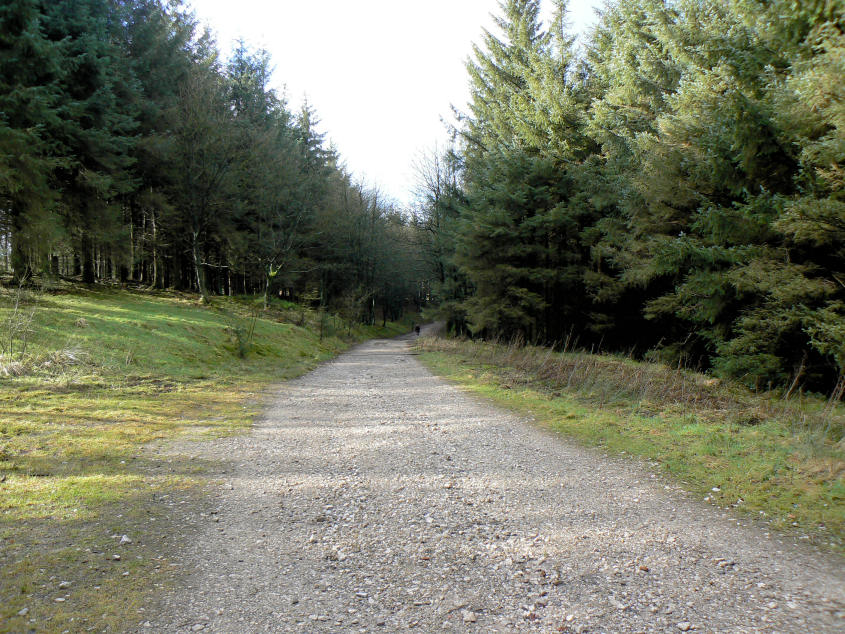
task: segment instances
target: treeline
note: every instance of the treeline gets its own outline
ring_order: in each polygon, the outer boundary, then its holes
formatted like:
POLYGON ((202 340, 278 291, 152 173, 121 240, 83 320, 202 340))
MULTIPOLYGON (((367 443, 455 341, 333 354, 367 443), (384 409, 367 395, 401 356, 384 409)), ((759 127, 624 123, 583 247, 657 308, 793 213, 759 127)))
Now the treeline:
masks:
POLYGON ((500 33, 486 32, 468 63, 472 99, 466 112, 458 111, 453 149, 431 157, 422 165, 423 204, 418 221, 428 232, 427 252, 437 276, 434 291, 453 330, 552 344, 661 355, 663 359, 711 369, 761 389, 774 386, 831 390, 840 398, 845 387, 845 51, 845 6, 841 0, 622 0, 608 4, 582 50, 566 30, 566 1, 555 0, 553 19, 543 25, 537 0, 504 0, 497 21, 500 33))
POLYGON ((280 293, 345 311, 350 317, 373 322, 376 312, 393 319, 421 292, 409 246, 411 227, 390 201, 351 179, 317 129, 314 112, 308 104, 295 114, 270 86, 272 69, 269 54, 240 45, 224 63, 210 34, 200 31, 191 12, 176 0, 7 0, 0 5, 0 250, 18 282, 35 274, 77 276, 85 283, 107 280, 198 291, 201 295, 263 293, 266 299, 280 293))

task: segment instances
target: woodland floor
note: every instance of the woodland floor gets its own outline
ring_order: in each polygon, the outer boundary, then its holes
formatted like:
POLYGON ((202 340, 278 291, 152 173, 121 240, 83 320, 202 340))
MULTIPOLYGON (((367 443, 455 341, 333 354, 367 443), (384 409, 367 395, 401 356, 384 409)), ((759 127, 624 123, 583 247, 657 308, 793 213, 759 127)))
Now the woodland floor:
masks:
POLYGON ((207 465, 218 482, 207 505, 184 506, 184 541, 178 561, 186 580, 138 619, 138 631, 418 631, 763 632, 837 632, 845 628, 845 573, 840 555, 820 552, 692 498, 645 463, 586 449, 466 394, 428 372, 414 356, 410 338, 369 341, 305 376, 282 385, 267 412, 250 434, 165 445, 153 449, 163 461, 188 456, 207 465))

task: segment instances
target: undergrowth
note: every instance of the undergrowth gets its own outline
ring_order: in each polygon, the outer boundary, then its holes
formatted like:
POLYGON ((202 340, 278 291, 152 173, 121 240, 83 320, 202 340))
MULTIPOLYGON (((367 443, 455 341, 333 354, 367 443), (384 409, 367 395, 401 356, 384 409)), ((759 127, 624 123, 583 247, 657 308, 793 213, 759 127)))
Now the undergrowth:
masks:
POLYGON ((450 339, 422 338, 419 344, 424 353, 422 359, 435 371, 502 404, 532 414, 547 426, 585 443, 658 461, 668 473, 713 504, 755 515, 779 529, 828 548, 845 551, 845 408, 822 397, 799 395, 786 400, 777 394, 754 394, 743 387, 679 367, 641 362, 619 356, 571 352, 561 353, 545 348, 450 339))

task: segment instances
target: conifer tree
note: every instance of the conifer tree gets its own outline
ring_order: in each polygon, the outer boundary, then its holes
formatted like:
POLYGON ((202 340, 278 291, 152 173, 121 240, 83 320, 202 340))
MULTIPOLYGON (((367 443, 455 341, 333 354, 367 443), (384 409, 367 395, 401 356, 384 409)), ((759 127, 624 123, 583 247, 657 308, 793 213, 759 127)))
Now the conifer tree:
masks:
POLYGON ((52 137, 60 123, 58 108, 61 96, 60 76, 62 72, 59 45, 44 36, 39 3, 32 0, 14 0, 0 5, 0 210, 0 224, 11 237, 11 265, 16 278, 22 281, 31 275, 34 261, 33 250, 49 247, 55 228, 54 204, 58 193, 52 176, 61 159, 52 137))
POLYGON ((517 333, 532 340, 552 342, 570 329, 592 329, 589 317, 593 309, 586 284, 592 265, 593 226, 598 212, 587 189, 591 167, 585 163, 598 148, 586 133, 587 92, 576 67, 573 42, 564 29, 566 2, 559 1, 549 33, 539 23, 537 3, 513 2, 502 5, 504 15, 498 21, 505 37, 501 40, 485 34, 486 51, 478 47, 469 71, 473 89, 472 116, 465 120, 464 149, 466 197, 457 259, 477 293, 465 303, 473 328, 508 336, 517 333), (500 275, 505 282, 495 282, 500 275))
POLYGON ((61 54, 60 90, 62 98, 58 113, 62 121, 53 136, 64 159, 56 173, 62 192, 59 208, 67 231, 81 264, 83 282, 91 283, 96 279, 95 258, 103 263, 111 262, 110 254, 101 255, 120 239, 122 227, 119 197, 134 189, 131 152, 137 127, 137 85, 113 36, 111 6, 99 0, 57 0, 46 5, 43 21, 45 35, 57 45, 61 54))
POLYGON ((284 102, 269 86, 271 72, 269 56, 265 51, 250 53, 241 43, 228 66, 232 105, 244 158, 235 168, 238 180, 237 186, 238 216, 236 223, 244 260, 255 266, 262 279, 264 303, 267 308, 272 285, 283 278, 290 285, 295 276, 290 267, 301 257, 312 223, 316 198, 307 170, 307 153, 317 148, 300 148, 300 132, 284 102))
POLYGON ((493 18, 502 33, 501 38, 485 30, 482 45, 473 45, 473 59, 467 62, 471 94, 470 113, 459 116, 463 126, 459 131, 465 142, 468 155, 517 147, 521 144, 518 130, 530 99, 527 95, 529 75, 532 71, 532 59, 546 44, 549 38, 542 32, 539 17, 539 2, 535 0, 504 0, 499 4, 502 14, 493 18))
POLYGON ((326 147, 313 109, 307 103, 296 117, 270 86, 270 56, 241 44, 225 68, 210 34, 196 35, 195 20, 179 0, 11 0, 0 7, 0 237, 4 258, 20 281, 49 268, 91 282, 110 279, 197 290, 204 299, 215 293, 262 291, 268 304, 274 283, 283 283, 290 296, 319 288, 324 306, 340 306, 345 297, 355 296, 356 315, 372 323, 379 306, 384 319, 399 314, 413 293, 414 256, 405 257, 410 229, 401 214, 377 192, 352 183, 333 148, 326 147), (320 234, 311 230, 319 221, 320 234))
MULTIPOLYGON (((656 131, 638 137, 643 174, 635 183, 643 203, 634 220, 638 262, 631 270, 651 281, 670 280, 674 289, 649 303, 647 314, 665 322, 675 319, 676 337, 686 342, 686 351, 713 363, 719 372, 738 376, 755 386, 782 382, 804 365, 811 350, 805 317, 806 308, 823 304, 827 291, 806 251, 789 245, 774 230, 787 202, 795 197, 800 160, 798 141, 780 116, 782 91, 796 48, 775 49, 766 46, 765 21, 748 19, 733 5, 693 1, 678 3, 679 21, 667 34, 666 46, 681 64, 682 74, 678 89, 669 101, 669 108, 656 119, 656 131)), ((780 21, 789 21, 785 6, 777 6, 780 21)))
POLYGON ((180 93, 175 115, 172 148, 168 155, 170 172, 175 175, 169 194, 173 203, 174 216, 167 221, 185 236, 186 251, 189 255, 193 281, 202 298, 207 299, 209 295, 207 280, 208 268, 223 265, 220 256, 224 233, 230 219, 228 205, 233 165, 242 158, 233 129, 232 114, 227 97, 225 83, 217 65, 216 57, 212 56, 195 65, 180 87, 180 93))
POLYGON ((187 79, 192 63, 195 21, 177 2, 162 2, 158 0, 134 0, 118 5, 120 12, 113 22, 122 25, 122 36, 119 41, 131 70, 139 84, 138 127, 132 156, 136 160, 132 168, 137 187, 127 198, 125 214, 129 235, 127 270, 124 277, 156 287, 164 286, 165 276, 174 267, 165 267, 164 260, 168 247, 179 241, 179 235, 168 235, 167 217, 173 215, 168 190, 177 175, 169 170, 171 143, 179 97, 179 88, 187 79))
POLYGON ((483 332, 496 336, 520 336, 526 341, 554 341, 574 319, 584 326, 579 262, 578 227, 572 220, 567 204, 572 192, 572 182, 558 171, 553 161, 520 153, 508 153, 494 156, 476 168, 472 187, 467 190, 468 201, 462 219, 457 260, 473 284, 476 293, 465 303, 473 332, 483 332))

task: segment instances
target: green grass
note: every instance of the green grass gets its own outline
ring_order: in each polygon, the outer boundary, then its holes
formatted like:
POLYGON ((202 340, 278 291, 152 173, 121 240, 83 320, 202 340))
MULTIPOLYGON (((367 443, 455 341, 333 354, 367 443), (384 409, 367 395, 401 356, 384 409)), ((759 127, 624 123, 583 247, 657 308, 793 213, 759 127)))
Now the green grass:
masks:
POLYGON ((408 329, 395 323, 384 329, 352 327, 294 305, 280 304, 270 311, 257 311, 253 300, 220 298, 205 307, 192 296, 99 290, 25 296, 15 313, 16 292, 0 290, 0 338, 16 330, 16 351, 27 340, 26 354, 0 357, 0 568, 0 631, 120 630, 143 621, 143 607, 152 595, 179 577, 179 568, 170 561, 183 528, 164 499, 203 507, 203 491, 215 466, 186 459, 164 459, 148 448, 177 437, 197 438, 246 430, 260 411, 269 385, 304 373, 356 341, 375 336, 392 336, 408 329), (131 549, 117 547, 115 534, 134 537, 131 549), (58 588, 64 580, 71 583, 70 588, 58 588), (122 553, 120 562, 110 557, 122 553))
POLYGON ((607 355, 561 354, 542 349, 450 340, 421 339, 422 360, 437 373, 478 394, 517 411, 532 415, 539 423, 587 445, 600 447, 609 452, 630 454, 660 464, 665 471, 708 502, 762 519, 775 527, 829 550, 845 552, 845 453, 841 434, 845 412, 840 406, 827 413, 822 399, 783 402, 772 395, 754 395, 737 386, 719 382, 703 375, 607 355))

